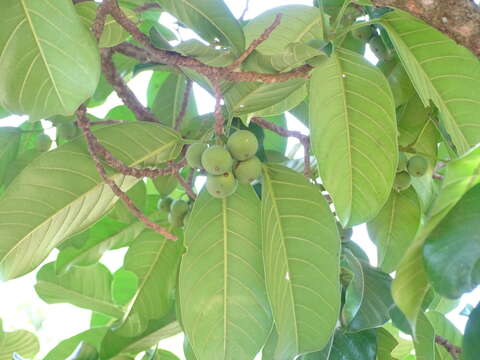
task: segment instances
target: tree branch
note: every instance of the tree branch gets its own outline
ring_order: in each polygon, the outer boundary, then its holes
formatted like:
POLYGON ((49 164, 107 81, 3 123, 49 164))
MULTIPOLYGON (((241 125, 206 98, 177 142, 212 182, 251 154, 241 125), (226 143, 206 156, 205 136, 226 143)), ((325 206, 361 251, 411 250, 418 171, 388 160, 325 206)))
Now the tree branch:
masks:
POLYGON ((158 224, 152 221, 145 216, 141 210, 137 208, 133 202, 107 174, 97 154, 98 141, 91 131, 89 125, 89 120, 86 115, 86 108, 82 105, 76 112, 77 122, 82 130, 87 143, 88 150, 94 162, 99 174, 103 180, 111 189, 115 195, 121 199, 133 215, 135 216, 148 227, 154 230, 170 240, 177 240, 177 237, 169 232, 158 224))
POLYGON ((185 117, 187 110, 190 96, 192 89, 193 84, 192 80, 188 79, 187 80, 186 86, 184 92, 183 100, 180 111, 176 119, 175 120, 174 128, 176 131, 180 130, 182 121, 185 117))
POLYGON ((138 120, 150 122, 158 122, 158 120, 143 106, 115 68, 112 58, 112 50, 108 49, 100 49, 102 69, 104 75, 107 80, 112 86, 125 105, 134 113, 138 120))
POLYGON ((458 360, 458 356, 457 355, 461 353, 462 349, 452 344, 446 339, 436 334, 435 338, 435 342, 440 345, 444 347, 451 355, 453 360, 458 360))
POLYGON ((386 6, 403 10, 422 20, 443 33, 470 50, 478 57, 480 57, 480 8, 471 1, 463 0, 371 0, 377 6, 386 6))

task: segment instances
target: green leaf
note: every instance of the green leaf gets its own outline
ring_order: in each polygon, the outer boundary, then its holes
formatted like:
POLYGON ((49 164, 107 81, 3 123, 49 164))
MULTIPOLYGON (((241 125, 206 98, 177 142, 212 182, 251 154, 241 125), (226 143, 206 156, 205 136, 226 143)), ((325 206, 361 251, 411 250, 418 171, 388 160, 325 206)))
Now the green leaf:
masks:
POLYGON ((0 127, 0 186, 2 185, 5 178, 6 172, 9 165, 16 157, 18 150, 20 142, 20 136, 21 134, 18 128, 12 127, 0 127))
POLYGON ((294 79, 284 82, 268 84, 264 84, 252 82, 242 82, 233 84, 224 94, 226 106, 231 113, 235 115, 248 114, 272 107, 275 110, 265 110, 266 113, 277 114, 281 112, 280 107, 282 107, 284 112, 291 105, 288 99, 291 96, 297 99, 304 95, 304 89, 302 89, 305 83, 305 79, 294 79), (279 106, 278 103, 286 101, 279 106))
POLYGON ((480 351, 480 343, 478 340, 480 337, 480 305, 479 303, 471 313, 465 329, 465 334, 464 336, 462 350, 463 360, 476 360, 480 351))
POLYGON ((314 70, 310 82, 310 119, 312 150, 317 158, 322 181, 334 201, 336 213, 345 228, 371 220, 380 210, 387 200, 390 193, 397 164, 397 136, 394 104, 389 86, 382 73, 360 55, 343 49, 338 49, 327 62, 314 70))
POLYGON ((245 45, 245 40, 243 32, 240 25, 222 0, 157 0, 163 9, 169 12, 181 22, 185 24, 201 36, 206 41, 213 43, 219 40, 224 46, 232 46, 234 51, 238 54, 244 51, 245 45))
POLYGON ((435 360, 435 334, 434 329, 432 325, 427 318, 424 313, 420 313, 418 317, 415 335, 414 344, 416 356, 416 360, 435 360))
POLYGON ((16 353, 26 358, 32 358, 40 351, 40 346, 37 338, 34 334, 29 332, 25 330, 21 330, 10 332, 4 332, 3 329, 0 329, 0 360, 11 360, 14 353, 16 353))
POLYGON ((366 263, 362 263, 364 278, 364 291, 362 304, 356 315, 351 321, 348 326, 348 329, 355 332, 367 329, 381 326, 390 319, 389 311, 393 306, 393 300, 390 291, 391 279, 389 275, 376 269, 366 263))
POLYGON ((266 40, 259 45, 256 50, 266 55, 277 55, 286 51, 288 46, 293 43, 306 43, 310 41, 323 38, 323 17, 321 12, 318 8, 302 5, 288 5, 286 6, 276 7, 261 14, 249 22, 244 28, 245 36, 247 44, 259 38, 262 33, 272 24, 277 14, 282 13, 282 18, 280 23, 266 40))
POLYGON ((179 360, 179 359, 176 355, 171 352, 164 350, 160 349, 156 349, 150 356, 147 352, 142 359, 143 360, 179 360))
POLYGON ((460 154, 464 154, 473 146, 480 142, 480 129, 474 120, 480 109, 480 94, 476 90, 480 81, 480 65, 477 58, 466 49, 435 29, 406 13, 397 10, 386 14, 382 17, 382 24, 387 31, 398 53, 401 60, 425 106, 431 101, 437 106, 440 112, 440 120, 460 154))
POLYGON ((348 360, 352 359, 359 360, 375 360, 375 356, 377 351, 376 336, 375 330, 367 330, 361 332, 350 334, 346 334, 340 331, 336 331, 329 359, 328 360, 348 360))
POLYGON ((112 289, 111 289, 113 301, 117 304, 122 305, 122 306, 128 304, 135 295, 138 288, 138 278, 136 274, 130 271, 125 270, 124 268, 121 268, 114 273, 112 283, 112 289))
POLYGON ((281 115, 298 105, 301 102, 308 96, 308 90, 306 84, 296 89, 285 98, 279 102, 267 108, 257 111, 253 116, 265 117, 270 116, 281 115))
MULTIPOLYGON (((286 149, 287 143, 287 138, 280 136, 275 133, 270 131, 266 131, 265 136, 263 142, 263 146, 265 150, 270 150, 277 151, 284 154, 286 149)), ((263 118, 266 120, 279 126, 286 128, 287 126, 287 122, 284 114, 275 116, 263 118)))
POLYGON ((480 269, 478 263, 480 256, 480 235, 478 231, 478 224, 480 220, 480 183, 467 192, 430 234, 425 242, 423 253, 425 265, 431 284, 439 294, 449 298, 458 298, 463 294, 474 289, 480 281, 478 275, 480 269))
POLYGON ((261 215, 266 281, 273 314, 279 337, 276 358, 286 359, 299 354, 321 350, 327 343, 335 327, 340 307, 339 261, 340 243, 334 217, 320 191, 300 174, 282 166, 272 164, 264 168, 264 174, 262 190, 262 210, 261 215))
MULTIPOLYGON (((99 40, 99 47, 101 48, 112 47, 128 39, 130 35, 122 26, 115 21, 111 15, 107 15, 102 35, 99 40)), ((93 2, 82 2, 75 5, 75 8, 84 25, 90 30, 95 20, 98 5, 93 2)), ((127 8, 122 8, 122 10, 129 19, 134 22, 137 22, 138 18, 135 12, 127 8)))
POLYGON ((393 190, 387 202, 376 217, 370 222, 367 225, 369 235, 373 242, 377 245, 378 259, 378 263, 380 268, 387 273, 393 272, 398 266, 406 251, 414 240, 421 221, 421 205, 414 189, 410 188, 400 192, 393 190))
POLYGON ((92 265, 98 261, 105 252, 114 248, 119 248, 127 245, 132 241, 145 229, 145 225, 141 221, 136 221, 130 224, 122 223, 108 218, 104 218, 87 230, 87 236, 86 241, 81 247, 71 246, 61 250, 57 257, 56 264, 56 270, 58 274, 68 270, 72 265, 85 266, 92 265))
MULTIPOLYGON (((138 182, 132 187, 126 193, 136 207, 140 209, 144 209, 146 201, 146 186, 144 181, 138 182)), ((123 201, 117 202, 109 213, 109 217, 113 219, 125 223, 131 223, 138 219, 132 214, 123 201)))
POLYGON ((109 328, 104 327, 96 328, 90 329, 65 340, 61 341, 58 345, 47 354, 43 360, 53 360, 66 359, 77 347, 82 341, 89 344, 93 346, 97 349, 99 349, 100 344, 108 329, 109 328))
POLYGON ((333 344, 334 336, 331 336, 330 340, 329 341, 325 347, 321 351, 317 352, 309 353, 305 355, 304 355, 299 359, 304 360, 328 360, 330 356, 333 344))
POLYGON ((143 333, 147 328, 149 320, 158 319, 164 317, 173 305, 177 273, 181 248, 178 242, 173 242, 163 237, 153 230, 146 230, 135 239, 125 256, 124 265, 125 270, 132 272, 138 277, 138 285, 135 293, 129 303, 121 326, 116 330, 118 335, 131 337, 143 333))
POLYGON ((461 347, 462 345, 463 335, 445 316, 439 312, 435 311, 428 311, 425 315, 434 328, 435 334, 444 338, 448 340, 453 345, 461 347))
POLYGON ((259 219, 259 200, 250 185, 240 185, 234 194, 224 199, 216 199, 209 195, 207 191, 202 191, 194 204, 185 233, 185 244, 188 251, 183 255, 179 277, 180 305, 184 330, 198 359, 224 359, 236 357, 243 359, 253 359, 263 345, 271 328, 271 318, 266 297, 262 264, 259 219))
POLYGON ((362 264, 352 253, 348 248, 344 248, 342 251, 341 265, 353 274, 353 278, 349 283, 345 290, 345 298, 341 314, 343 323, 348 324, 355 316, 359 310, 363 301, 364 291, 364 276, 362 264))
MULTIPOLYGON (((0 271, 2 279, 10 279, 24 274, 32 270, 46 258, 52 249, 74 233, 81 231, 95 222, 107 212, 118 199, 99 176, 82 138, 78 138, 60 147, 43 154, 28 165, 9 187, 0 200, 0 237, 2 241, 0 248, 0 271)), ((160 125, 151 123, 130 123, 104 127, 95 131, 96 136, 115 156, 129 166, 141 165, 147 159, 155 157, 156 161, 174 160, 178 155, 181 148, 178 133, 160 125)), ((125 191, 139 180, 113 173, 111 176, 125 191)))
POLYGON ((5 0, 3 4, 2 22, 0 29, 0 104, 12 112, 29 114, 32 118, 37 119, 57 114, 70 115, 77 109, 79 105, 94 93, 99 78, 100 68, 99 53, 93 37, 80 21, 70 0, 58 0, 53 3, 47 0, 5 0), (13 46, 21 42, 22 46, 13 46))
POLYGON ((55 263, 51 262, 43 266, 37 274, 37 282, 34 288, 41 299, 50 304, 61 303, 70 303, 76 306, 94 311, 100 312, 118 319, 123 316, 123 311, 113 303, 111 293, 112 276, 108 269, 102 264, 98 264, 87 267, 73 267, 69 271, 62 275, 56 275, 55 270, 55 263))
POLYGON ((218 49, 212 46, 208 46, 196 39, 190 39, 180 43, 180 44, 175 47, 175 51, 181 53, 182 55, 189 56, 193 57, 208 65, 213 66, 226 66, 231 64, 236 60, 236 56, 232 52, 218 49))
MULTIPOLYGON (((164 124, 167 126, 173 127, 176 123, 183 104, 187 78, 181 74, 173 74, 173 73, 168 76, 159 89, 152 104, 152 111, 157 118, 164 124)), ((185 117, 182 123, 182 128, 187 127, 192 119, 197 113, 196 105, 193 96, 193 90, 190 90, 190 96, 186 111, 185 117)))
POLYGON ((142 351, 144 351, 158 344, 160 340, 168 338, 177 334, 182 331, 177 321, 175 321, 175 312, 172 311, 161 319, 150 321, 146 330, 142 333, 133 337, 120 335, 114 330, 110 329, 101 341, 101 347, 100 354, 102 359, 104 358, 109 359, 121 353, 135 355, 142 351))
POLYGON ((392 334, 387 330, 383 328, 376 328, 377 344, 377 355, 376 360, 392 360, 392 352, 398 344, 398 342, 392 334))

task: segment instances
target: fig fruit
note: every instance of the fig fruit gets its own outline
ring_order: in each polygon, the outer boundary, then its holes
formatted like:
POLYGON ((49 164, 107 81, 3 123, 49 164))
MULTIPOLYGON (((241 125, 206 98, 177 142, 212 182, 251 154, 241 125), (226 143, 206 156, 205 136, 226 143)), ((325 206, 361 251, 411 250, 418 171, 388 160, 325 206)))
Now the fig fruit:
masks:
POLYGON ((422 156, 416 155, 409 159, 407 165, 407 169, 410 175, 416 177, 420 177, 424 175, 427 171, 428 169, 428 162, 426 158, 422 156))
POLYGON ((79 131, 78 127, 73 123, 71 122, 64 122, 66 123, 61 123, 56 126, 57 128, 57 136, 66 139, 72 139, 78 135, 79 131))
POLYGON ((175 217, 183 217, 188 211, 188 204, 185 200, 177 199, 172 202, 170 209, 170 213, 175 217))
POLYGON ((211 174, 207 176, 206 188, 209 193, 213 196, 217 198, 224 198, 229 196, 234 193, 237 187, 238 183, 237 181, 231 172, 226 172, 221 175, 211 175, 211 174))
POLYGON ((369 41, 370 49, 379 60, 390 60, 393 56, 391 52, 388 50, 380 36, 373 36, 369 41))
POLYGON ((234 174, 236 178, 240 184, 247 184, 252 182, 256 179, 261 175, 261 171, 262 169, 260 160, 255 155, 253 157, 247 160, 238 162, 234 167, 234 174))
POLYGON ((201 143, 194 143, 188 147, 188 149, 186 153, 186 158, 187 162, 191 167, 196 168, 202 168, 202 163, 201 161, 203 152, 209 147, 205 144, 201 143))
POLYGON ((364 26, 353 30, 352 32, 352 36, 357 39, 366 42, 374 35, 374 31, 372 27, 370 26, 364 26))
POLYGON ((218 145, 210 147, 204 151, 202 155, 201 162, 203 167, 209 174, 216 175, 220 175, 225 173, 231 171, 233 163, 232 157, 228 151, 223 147, 218 145))
POLYGON ((166 212, 170 212, 171 207, 173 200, 173 199, 169 197, 165 197, 167 198, 160 199, 157 204, 157 208, 166 212))
POLYGON ((227 142, 227 147, 230 152, 235 159, 241 161, 247 160, 255 155, 258 149, 258 140, 252 132, 245 130, 237 130, 234 134, 230 136, 227 142))
POLYGON ((397 173, 394 180, 394 189, 398 191, 402 191, 408 188, 411 184, 411 177, 408 172, 404 171, 397 173))
POLYGON ((36 139, 36 150, 40 152, 45 152, 49 150, 52 144, 52 140, 48 135, 44 134, 40 134, 36 139))
POLYGON ((170 213, 169 214, 167 220, 173 227, 182 227, 183 225, 183 216, 175 216, 174 214, 170 213))
POLYGON ((408 160, 406 156, 403 152, 399 152, 398 164, 397 169, 397 173, 399 172, 406 171, 407 169, 407 164, 408 160))

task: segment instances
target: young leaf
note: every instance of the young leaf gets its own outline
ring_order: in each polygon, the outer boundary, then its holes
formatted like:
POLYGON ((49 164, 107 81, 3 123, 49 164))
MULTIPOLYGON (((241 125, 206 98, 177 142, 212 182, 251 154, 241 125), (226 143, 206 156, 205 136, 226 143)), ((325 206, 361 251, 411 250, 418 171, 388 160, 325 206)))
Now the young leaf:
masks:
POLYGON ((460 46, 440 32, 410 15, 399 10, 385 14, 382 18, 382 24, 387 31, 397 51, 408 74, 423 102, 427 106, 431 100, 440 111, 440 120, 449 135, 458 152, 463 155, 473 146, 480 142, 480 129, 474 120, 480 109, 480 93, 476 90, 480 81, 480 65, 477 58, 466 49, 460 46))
POLYGON ((157 0, 163 9, 169 12, 180 21, 188 26, 197 33, 205 40, 211 43, 219 40, 224 46, 232 46, 235 53, 241 53, 245 47, 245 40, 243 32, 240 25, 222 0, 157 0))
POLYGON ((468 321, 466 326, 465 333, 463 341, 463 360, 476 360, 480 351, 480 343, 478 340, 480 336, 480 303, 471 313, 468 321))
POLYGON ((262 264, 259 219, 260 202, 250 185, 240 185, 234 194, 224 199, 216 199, 209 195, 207 191, 203 191, 195 202, 185 234, 185 244, 188 251, 183 255, 179 276, 179 291, 183 328, 198 359, 230 359, 235 357, 247 360, 253 359, 263 345, 271 328, 271 319, 265 289, 262 264))
POLYGON ((246 43, 249 44, 253 41, 259 38, 262 33, 272 24, 277 14, 282 13, 282 18, 280 23, 266 40, 259 45, 256 50, 265 55, 278 55, 284 53, 290 44, 302 43, 306 43, 312 40, 323 39, 323 17, 321 12, 318 8, 302 5, 288 5, 286 6, 276 7, 261 14, 249 22, 244 28, 246 43))
POLYGON ((480 221, 480 184, 476 186, 467 192, 430 234, 425 243, 423 251, 425 265, 431 284, 440 295, 450 298, 458 298, 464 293, 471 291, 476 287, 479 281, 478 276, 478 261, 480 257, 480 235, 478 229, 478 225, 480 221))
POLYGON ((417 360, 435 360, 435 333, 433 327, 424 313, 419 313, 416 327, 414 343, 415 351, 417 360))
MULTIPOLYGON (((10 279, 24 274, 32 270, 46 258, 51 250, 72 234, 81 231, 95 222, 107 212, 118 199, 99 176, 82 138, 78 138, 60 147, 43 154, 30 163, 15 179, 0 200, 0 237, 2 241, 0 248, 0 274, 2 279, 10 279)), ((154 157, 158 161, 174 160, 178 155, 181 148, 178 133, 160 125, 151 123, 129 123, 104 127, 95 131, 96 136, 118 158, 130 166, 140 165, 146 160, 154 157)), ((126 191, 139 180, 114 173, 110 176, 126 191)))
POLYGON ((390 319, 389 312, 393 305, 393 300, 390 291, 391 279, 389 275, 376 269, 365 263, 362 262, 364 278, 364 291, 362 304, 356 315, 350 322, 348 325, 348 330, 355 332, 367 329, 378 327, 382 325, 390 319))
POLYGON ((71 115, 81 103, 94 93, 99 77, 100 69, 99 52, 92 36, 77 16, 73 4, 70 0, 60 0, 53 2, 46 0, 5 0, 2 5, 3 12, 2 16, 3 20, 0 27, 0 103, 12 112, 29 114, 34 119, 44 118, 55 114, 71 115))
POLYGON ((339 262, 340 242, 334 218, 321 192, 300 174, 282 166, 273 164, 264 168, 264 176, 262 190, 262 210, 261 215, 266 281, 273 314, 279 336, 276 357, 284 359, 300 354, 321 350, 327 343, 335 327, 340 307, 339 262))
POLYGON ((26 358, 32 358, 40 351, 40 346, 37 338, 34 334, 29 332, 25 330, 21 330, 10 332, 4 332, 3 329, 0 329, 0 359, 4 360, 8 360, 12 359, 12 355, 16 353, 26 358))
POLYGON ((146 230, 133 241, 125 257, 124 264, 125 270, 132 272, 138 277, 138 287, 132 299, 128 305, 122 325, 116 330, 118 335, 131 337, 143 333, 146 329, 150 320, 161 318, 166 315, 173 305, 174 292, 181 248, 179 242, 176 243, 164 238, 153 230, 146 230))
POLYGON ((58 303, 70 303, 79 307, 88 309, 106 314, 116 318, 122 317, 123 311, 113 303, 111 293, 112 276, 108 269, 102 264, 98 264, 87 267, 73 267, 69 271, 62 275, 56 275, 55 270, 55 263, 51 262, 43 266, 37 274, 37 282, 35 286, 36 293, 46 302, 51 304, 58 303))
POLYGON ((379 267, 388 274, 396 269, 406 251, 414 240, 416 234, 420 224, 421 216, 421 208, 420 203, 415 191, 411 188, 400 192, 394 191, 393 190, 387 202, 376 217, 370 222, 367 225, 369 235, 373 242, 377 245, 378 259, 379 267))
POLYGON ((380 71, 368 63, 362 56, 343 49, 338 49, 327 62, 314 70, 310 82, 310 90, 309 113, 311 132, 312 149, 318 161, 320 176, 324 185, 332 197, 337 213, 343 226, 348 227, 370 220, 378 213, 388 199, 392 186, 398 157, 396 124, 394 104, 388 83, 380 71), (325 87, 325 80, 329 85, 325 87))

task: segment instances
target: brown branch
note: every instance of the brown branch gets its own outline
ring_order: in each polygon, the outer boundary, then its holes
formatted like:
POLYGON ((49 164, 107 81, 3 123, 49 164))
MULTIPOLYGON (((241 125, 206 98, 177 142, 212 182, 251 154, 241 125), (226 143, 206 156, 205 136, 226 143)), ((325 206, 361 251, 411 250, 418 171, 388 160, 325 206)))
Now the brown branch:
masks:
POLYGON ((462 352, 461 348, 452 344, 446 339, 436 334, 435 338, 435 342, 440 345, 444 347, 450 354, 454 360, 458 360, 458 355, 462 352))
POLYGON ((303 134, 298 131, 289 130, 268 121, 264 119, 257 117, 252 117, 251 122, 255 123, 261 127, 269 130, 278 134, 283 137, 293 137, 297 138, 304 148, 304 174, 307 178, 311 178, 310 153, 310 140, 309 136, 303 134))
POLYGON ((174 174, 174 175, 180 184, 185 190, 190 199, 195 200, 197 196, 193 190, 193 187, 186 181, 185 180, 177 170, 174 174))
MULTIPOLYGON (((98 121, 92 121, 90 122, 90 126, 99 125, 113 125, 125 123, 125 121, 121 120, 100 120, 98 121)), ((76 121, 75 123, 77 123, 76 121)))
POLYGON ((249 9, 249 6, 250 0, 246 0, 244 9, 239 19, 241 21, 243 21, 249 9))
POLYGON ((480 57, 480 8, 471 1, 463 0, 371 0, 377 6, 386 6, 403 10, 422 20, 451 38, 461 45, 471 50, 476 56, 480 57))
POLYGON ((248 47, 232 64, 227 67, 230 69, 234 69, 238 68, 251 53, 262 43, 267 40, 273 31, 277 28, 281 21, 283 14, 279 13, 276 16, 272 24, 261 34, 259 38, 252 41, 248 47))
POLYGON ((181 124, 186 114, 188 106, 190 96, 192 89, 193 84, 192 80, 188 79, 187 80, 186 86, 184 92, 183 100, 180 111, 176 119, 175 120, 174 129, 178 131, 181 127, 181 124))
POLYGON ((108 49, 100 49, 102 70, 105 77, 112 86, 120 98, 124 103, 135 115, 138 120, 150 122, 158 122, 158 120, 142 105, 133 92, 127 85, 115 68, 112 58, 112 50, 108 49))
POLYGON ((95 38, 97 42, 98 42, 104 30, 104 29, 106 18, 109 12, 109 8, 107 3, 101 3, 98 7, 96 11, 96 16, 91 28, 91 31, 95 38))
POLYGON ((94 136, 90 129, 89 121, 86 115, 86 108, 82 106, 76 111, 77 118, 77 122, 82 130, 87 143, 88 150, 95 164, 97 171, 103 180, 111 189, 116 196, 120 198, 134 216, 135 216, 148 227, 154 230, 170 240, 177 240, 177 237, 169 232, 158 224, 152 221, 139 209, 135 205, 125 192, 123 192, 119 186, 108 176, 97 154, 98 139, 94 136))
POLYGON ((214 127, 216 136, 219 138, 224 134, 224 119, 222 109, 222 93, 220 87, 220 85, 218 79, 212 79, 212 85, 214 90, 215 96, 215 105, 214 114, 215 122, 214 127))

